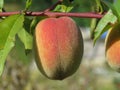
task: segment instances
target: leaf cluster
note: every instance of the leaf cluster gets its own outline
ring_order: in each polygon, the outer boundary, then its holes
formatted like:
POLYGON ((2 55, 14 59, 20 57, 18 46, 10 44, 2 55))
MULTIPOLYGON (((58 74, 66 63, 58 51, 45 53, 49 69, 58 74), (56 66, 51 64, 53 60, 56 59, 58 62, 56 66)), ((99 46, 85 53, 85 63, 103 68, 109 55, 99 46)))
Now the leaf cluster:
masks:
POLYGON ((96 26, 94 30, 95 31, 91 33, 94 33, 94 40, 93 38, 94 42, 94 46, 95 45, 96 41, 101 37, 101 35, 109 30, 111 29, 109 28, 111 28, 115 25, 113 24, 120 23, 120 8, 119 10, 120 6, 119 3, 120 5, 120 0, 116 0, 114 3, 111 3, 105 0, 101 0, 101 2, 105 4, 105 5, 109 7, 109 9, 103 17, 103 18, 100 19, 96 26))

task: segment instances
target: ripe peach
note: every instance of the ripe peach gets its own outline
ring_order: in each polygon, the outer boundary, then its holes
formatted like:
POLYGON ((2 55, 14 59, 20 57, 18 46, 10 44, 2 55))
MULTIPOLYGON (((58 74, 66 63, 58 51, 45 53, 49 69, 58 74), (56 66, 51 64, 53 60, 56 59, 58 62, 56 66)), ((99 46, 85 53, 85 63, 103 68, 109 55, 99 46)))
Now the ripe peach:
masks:
POLYGON ((117 71, 120 72, 120 24, 116 24, 114 27, 113 26, 111 30, 110 28, 110 32, 109 30, 105 43, 106 41, 106 51, 105 49, 107 60, 110 66, 117 71))
POLYGON ((41 21, 37 24, 35 32, 35 48, 36 62, 39 69, 42 73, 42 74, 51 79, 57 80, 61 80, 71 75, 76 71, 80 64, 82 56, 83 56, 83 39, 80 31, 78 27, 77 27, 75 22, 69 17, 62 17, 58 18, 48 18, 41 21))

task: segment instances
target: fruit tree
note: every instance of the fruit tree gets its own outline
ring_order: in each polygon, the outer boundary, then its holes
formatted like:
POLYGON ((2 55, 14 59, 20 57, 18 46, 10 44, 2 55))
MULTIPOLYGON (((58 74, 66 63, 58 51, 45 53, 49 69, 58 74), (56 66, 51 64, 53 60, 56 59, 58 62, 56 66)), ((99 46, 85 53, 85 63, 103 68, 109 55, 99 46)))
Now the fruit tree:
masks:
POLYGON ((30 9, 33 3, 33 0, 26 0, 24 9, 17 11, 7 12, 4 6, 5 3, 4 0, 0 0, 0 76, 3 73, 7 56, 14 47, 16 47, 17 52, 19 52, 19 56, 25 58, 30 59, 28 54, 30 53, 34 56, 36 64, 41 73, 45 76, 50 79, 56 80, 60 80, 64 79, 69 76, 70 76, 76 72, 82 61, 82 57, 85 52, 84 51, 84 43, 82 34, 80 29, 76 20, 73 20, 79 18, 88 19, 88 17, 91 21, 91 31, 90 29, 91 40, 93 40, 93 45, 95 45, 97 41, 104 32, 108 31, 108 32, 105 43, 105 51, 106 59, 109 65, 115 70, 119 72, 120 72, 120 17, 120 0, 93 0, 89 1, 94 5, 92 6, 91 7, 91 12, 77 12, 78 8, 74 13, 72 9, 77 8, 76 4, 76 0, 58 0, 54 1, 54 4, 51 3, 47 9, 39 11, 31 11, 30 9), (21 44, 23 45, 21 48, 21 44))

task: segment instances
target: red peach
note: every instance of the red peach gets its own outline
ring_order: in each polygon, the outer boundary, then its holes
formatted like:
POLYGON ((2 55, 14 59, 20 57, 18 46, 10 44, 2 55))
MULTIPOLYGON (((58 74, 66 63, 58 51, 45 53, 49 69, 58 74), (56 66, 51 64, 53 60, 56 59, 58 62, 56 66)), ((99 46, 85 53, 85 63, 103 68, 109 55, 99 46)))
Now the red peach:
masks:
POLYGON ((36 62, 39 69, 42 73, 42 74, 51 79, 57 80, 61 80, 71 75, 76 71, 80 64, 82 56, 83 56, 83 39, 80 31, 75 22, 69 17, 62 17, 58 18, 47 18, 39 22, 36 27, 35 34, 35 52, 36 62))
POLYGON ((106 57, 109 65, 114 69, 119 72, 120 72, 120 24, 116 24, 116 25, 111 28, 113 29, 110 29, 106 38, 106 42, 105 40, 106 44, 106 48, 105 53, 106 51, 106 57))

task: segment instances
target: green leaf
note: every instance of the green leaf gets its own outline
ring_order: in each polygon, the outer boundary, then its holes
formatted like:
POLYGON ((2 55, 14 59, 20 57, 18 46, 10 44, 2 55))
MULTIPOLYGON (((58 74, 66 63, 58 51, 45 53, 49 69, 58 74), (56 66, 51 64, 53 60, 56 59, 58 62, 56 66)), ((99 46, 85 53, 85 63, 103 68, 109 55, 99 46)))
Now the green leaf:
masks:
POLYGON ((70 12, 73 8, 72 4, 71 6, 69 6, 67 7, 65 12, 70 12))
MULTIPOLYGON (((118 9, 120 9, 117 4, 113 4, 107 1, 101 1, 104 3, 111 9, 113 13, 117 18, 120 24, 120 10, 118 9), (118 6, 115 6, 116 5, 118 6)), ((119 3, 120 5, 120 0, 116 0, 118 1, 115 3, 119 3)))
POLYGON ((96 2, 96 11, 102 13, 103 12, 103 8, 101 4, 100 0, 95 0, 96 2))
POLYGON ((90 28, 90 36, 92 40, 94 37, 94 33, 98 20, 99 19, 94 18, 92 19, 90 25, 91 23, 90 28))
POLYGON ((0 42, 4 43, 2 44, 2 48, 0 50, 0 76, 2 73, 4 68, 4 64, 7 56, 11 50, 14 46, 15 36, 18 31, 21 30, 22 26, 23 26, 24 16, 22 15, 13 15, 8 17, 0 23, 0 29, 1 27, 0 32, 0 42))
MULTIPOLYGON (((12 15, 14 16, 10 16, 8 17, 4 20, 0 22, 0 49, 3 49, 8 38, 12 40, 12 38, 10 38, 16 34, 16 32, 15 31, 18 30, 16 26, 16 30, 14 31, 13 29, 15 28, 13 27, 15 23, 16 25, 16 21, 19 23, 17 20, 17 19, 22 18, 20 21, 22 21, 23 17, 23 15, 12 15), (12 31, 11 37, 9 37, 9 35, 12 31)), ((17 26, 18 26, 18 25, 17 24, 17 26)))
POLYGON ((32 41, 33 43, 33 39, 32 35, 30 35, 24 28, 18 32, 18 35, 20 39, 23 43, 25 47, 25 49, 32 49, 32 43, 33 45, 32 41))
POLYGON ((0 12, 2 12, 2 9, 4 4, 4 0, 0 0, 0 12))
POLYGON ((120 0, 116 0, 114 4, 114 6, 120 15, 120 0))
POLYGON ((107 29, 110 27, 109 24, 109 23, 113 23, 114 24, 117 19, 115 15, 112 14, 111 10, 109 10, 105 16, 100 20, 95 30, 94 39, 94 45, 98 39, 106 30, 107 29))
POLYGON ((25 12, 26 11, 30 8, 30 7, 32 3, 32 0, 26 0, 25 12))
POLYGON ((75 0, 63 0, 62 3, 62 4, 56 6, 56 8, 52 11, 61 12, 70 12, 72 10, 74 5, 73 6, 73 1, 75 0))
POLYGON ((71 6, 61 5, 57 5, 57 7, 52 11, 61 12, 70 12, 73 8, 73 6, 69 5, 71 6))
POLYGON ((119 24, 120 22, 120 0, 116 0, 114 4, 114 6, 116 10, 117 14, 116 12, 116 16, 118 17, 119 24))

